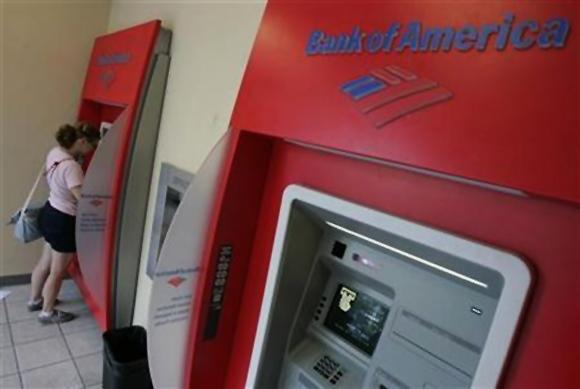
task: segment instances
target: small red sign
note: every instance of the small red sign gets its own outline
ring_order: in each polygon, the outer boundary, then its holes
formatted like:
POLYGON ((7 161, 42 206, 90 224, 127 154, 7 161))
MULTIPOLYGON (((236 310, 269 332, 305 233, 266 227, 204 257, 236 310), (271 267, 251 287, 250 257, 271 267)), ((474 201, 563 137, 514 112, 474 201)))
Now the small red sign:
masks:
POLYGON ((95 199, 91 201, 90 204, 96 207, 97 207, 103 204, 103 201, 101 200, 95 199))
POLYGON ((99 78, 103 86, 108 89, 115 80, 115 74, 112 70, 108 69, 107 69, 100 74, 99 78))
POLYGON ((168 283, 174 287, 177 287, 185 281, 187 280, 183 277, 177 276, 168 280, 168 283))

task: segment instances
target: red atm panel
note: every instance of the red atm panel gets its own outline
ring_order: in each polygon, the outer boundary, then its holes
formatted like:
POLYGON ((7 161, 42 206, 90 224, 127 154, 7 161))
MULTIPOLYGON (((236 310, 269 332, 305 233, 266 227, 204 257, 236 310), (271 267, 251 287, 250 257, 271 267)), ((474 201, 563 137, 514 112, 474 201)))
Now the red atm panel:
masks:
POLYGON ((127 174, 126 165, 130 145, 146 79, 150 66, 154 48, 160 29, 160 21, 156 20, 124 30, 98 37, 94 44, 82 93, 78 116, 78 120, 88 122, 98 127, 104 122, 113 123, 114 130, 118 131, 113 140, 104 139, 96 154, 108 154, 108 170, 96 172, 89 164, 82 199, 80 203, 77 230, 77 239, 79 243, 78 259, 70 266, 70 272, 82 291, 83 296, 87 302, 101 329, 105 330, 111 326, 113 263, 115 239, 117 235, 118 219, 122 186, 127 174), (95 175, 106 181, 107 193, 101 193, 98 185, 94 187, 95 175), (97 192, 93 193, 88 189, 92 186, 97 192), (117 121, 121 116, 123 121, 117 121))
MULTIPOLYGON (((531 268, 535 279, 530 299, 505 372, 504 385, 510 387, 543 387, 551 384, 560 387, 569 387, 578 382, 575 367, 579 354, 574 345, 578 338, 574 335, 580 325, 579 316, 580 306, 568 296, 579 294, 578 229, 580 214, 577 207, 568 204, 537 198, 521 197, 389 167, 362 161, 354 161, 335 154, 327 154, 301 146, 278 142, 274 148, 264 189, 252 254, 247 265, 248 272, 229 351, 229 371, 223 387, 244 387, 249 357, 251 353, 283 190, 290 184, 296 183, 344 198, 357 203, 497 247, 504 248, 522 255, 531 268), (545 355, 557 355, 560 357, 547 359, 545 355)), ((229 238, 220 236, 216 240, 223 242, 229 238)), ((244 270, 231 268, 233 273, 244 270)))
POLYGON ((519 255, 531 271, 533 283, 499 383, 512 388, 573 387, 580 385, 576 369, 580 354, 580 304, 573 296, 580 295, 580 178, 578 169, 580 85, 580 39, 574 29, 580 22, 578 6, 570 3, 467 3, 439 4, 404 2, 341 3, 321 1, 269 1, 256 39, 232 117, 229 147, 213 204, 212 216, 199 263, 193 263, 197 283, 193 293, 184 386, 242 388, 247 382, 283 194, 288 185, 298 185, 519 255), (231 264, 225 278, 221 273, 223 247, 231 248, 231 264))
POLYGON ((577 4, 552 3, 543 5, 488 3, 456 3, 446 6, 423 4, 352 3, 298 2, 272 2, 266 10, 236 105, 233 122, 237 127, 339 149, 486 182, 540 195, 578 202, 580 198, 578 149, 579 103, 577 90, 580 84, 579 39, 573 28, 580 21, 577 4), (378 93, 358 100, 340 90, 348 82, 384 69, 390 65, 405 69, 420 79, 432 81, 453 95, 446 100, 379 127, 373 125, 381 120, 363 112, 364 100, 373 100, 378 93), (544 49, 538 45, 539 34, 526 29, 522 33, 534 43, 523 50, 513 46, 514 35, 508 35, 507 43, 498 49, 499 34, 491 34, 484 49, 476 48, 485 26, 507 26, 512 33, 524 23, 544 28, 552 19, 566 18, 568 25, 562 27, 561 38, 544 49), (431 28, 476 29, 478 39, 473 39, 470 50, 460 51, 455 42, 448 51, 443 41, 433 50, 421 50, 422 35, 417 38, 417 51, 406 44, 401 52, 397 50, 413 22, 420 23, 423 35, 431 28), (355 49, 350 53, 307 54, 308 44, 317 30, 330 37, 343 36, 359 39, 365 33, 360 52, 355 49), (366 47, 375 32, 386 34, 393 22, 400 26, 389 52, 366 47))

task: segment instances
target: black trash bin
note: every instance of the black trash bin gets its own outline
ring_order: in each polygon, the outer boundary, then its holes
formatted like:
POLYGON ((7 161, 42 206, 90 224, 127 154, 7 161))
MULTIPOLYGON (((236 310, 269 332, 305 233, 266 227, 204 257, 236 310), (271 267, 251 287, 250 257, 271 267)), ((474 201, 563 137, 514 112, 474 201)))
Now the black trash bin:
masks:
POLYGON ((153 388, 148 365, 147 355, 146 330, 140 326, 131 326, 126 328, 114 329, 107 331, 103 334, 104 349, 103 364, 103 389, 147 388, 153 388))

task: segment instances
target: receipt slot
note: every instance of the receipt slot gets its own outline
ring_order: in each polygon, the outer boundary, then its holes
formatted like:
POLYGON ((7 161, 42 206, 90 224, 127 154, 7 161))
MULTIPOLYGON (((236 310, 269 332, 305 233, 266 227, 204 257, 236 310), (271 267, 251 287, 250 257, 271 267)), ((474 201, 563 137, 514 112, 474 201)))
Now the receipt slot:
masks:
POLYGON ((530 282, 530 274, 524 262, 515 255, 299 186, 289 186, 283 197, 246 387, 260 388, 351 388, 395 389, 444 387, 495 387, 519 317, 530 282))

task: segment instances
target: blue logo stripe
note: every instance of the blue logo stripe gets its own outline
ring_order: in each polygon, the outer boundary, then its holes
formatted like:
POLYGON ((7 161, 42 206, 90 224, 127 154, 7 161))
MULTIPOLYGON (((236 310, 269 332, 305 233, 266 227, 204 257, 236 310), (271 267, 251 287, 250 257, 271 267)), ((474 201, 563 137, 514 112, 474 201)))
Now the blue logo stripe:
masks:
POLYGON ((358 87, 349 90, 348 93, 354 100, 359 100, 369 95, 385 88, 385 84, 379 81, 375 80, 374 82, 366 83, 358 87))
POLYGON ((375 78, 368 75, 364 76, 346 83, 341 86, 341 90, 347 93, 352 89, 372 81, 376 80, 375 78))

